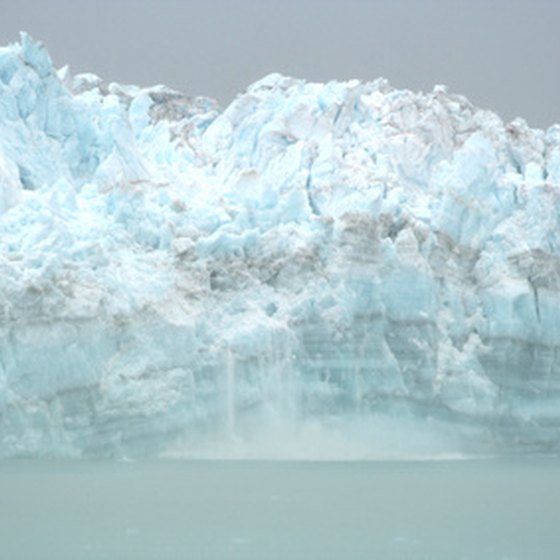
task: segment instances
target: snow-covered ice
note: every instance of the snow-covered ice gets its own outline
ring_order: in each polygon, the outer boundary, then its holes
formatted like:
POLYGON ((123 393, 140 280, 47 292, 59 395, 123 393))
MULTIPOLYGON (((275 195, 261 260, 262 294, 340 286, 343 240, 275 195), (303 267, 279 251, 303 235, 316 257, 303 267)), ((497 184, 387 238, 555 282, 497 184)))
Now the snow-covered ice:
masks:
POLYGON ((393 89, 386 81, 310 83, 274 74, 258 81, 223 110, 211 99, 189 97, 163 87, 145 88, 107 84, 92 74, 71 75, 67 68, 56 71, 44 47, 23 34, 20 43, 0 49, 0 456, 131 456, 174 451, 193 453, 214 441, 226 456, 234 448, 280 456, 291 448, 310 457, 316 444, 330 456, 434 452, 560 451, 560 125, 533 131, 521 118, 505 125, 498 116, 439 86, 427 94, 393 89))

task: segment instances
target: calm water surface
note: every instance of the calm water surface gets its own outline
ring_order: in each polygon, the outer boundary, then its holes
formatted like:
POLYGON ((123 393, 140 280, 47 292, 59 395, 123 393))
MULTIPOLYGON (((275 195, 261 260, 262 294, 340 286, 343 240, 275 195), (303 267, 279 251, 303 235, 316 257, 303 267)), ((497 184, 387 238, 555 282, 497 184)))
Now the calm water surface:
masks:
POLYGON ((340 462, 299 463, 281 462, 169 461, 142 463, 52 462, 9 462, 0 464, 0 558, 12 560, 72 560, 91 559, 210 560, 243 559, 276 560, 422 560, 557 560, 560 556, 560 459, 532 459, 432 462, 340 462))

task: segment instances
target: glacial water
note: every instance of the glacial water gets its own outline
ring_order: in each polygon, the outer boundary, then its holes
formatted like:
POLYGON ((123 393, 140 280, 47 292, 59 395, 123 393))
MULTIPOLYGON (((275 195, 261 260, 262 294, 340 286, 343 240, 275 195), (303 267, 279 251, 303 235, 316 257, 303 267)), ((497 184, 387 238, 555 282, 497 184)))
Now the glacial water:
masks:
POLYGON ((14 560, 80 560, 84 559, 147 560, 240 560, 557 560, 560 548, 560 460, 556 458, 513 458, 457 461, 359 462, 158 461, 150 462, 5 462, 0 465, 0 558, 14 560))

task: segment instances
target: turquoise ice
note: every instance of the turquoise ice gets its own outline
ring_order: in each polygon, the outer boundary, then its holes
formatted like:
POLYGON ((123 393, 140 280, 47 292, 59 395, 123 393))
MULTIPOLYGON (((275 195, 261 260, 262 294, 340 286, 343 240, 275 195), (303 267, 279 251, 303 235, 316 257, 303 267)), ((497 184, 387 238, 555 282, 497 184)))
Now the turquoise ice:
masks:
POLYGON ((393 89, 386 81, 311 83, 274 74, 259 80, 224 109, 210 99, 189 97, 161 86, 146 88, 105 83, 96 76, 55 69, 46 50, 23 33, 20 43, 0 49, 0 456, 126 456, 164 454, 273 457, 373 457, 560 450, 560 126, 534 131, 520 118, 508 124, 441 86, 426 94, 393 89))

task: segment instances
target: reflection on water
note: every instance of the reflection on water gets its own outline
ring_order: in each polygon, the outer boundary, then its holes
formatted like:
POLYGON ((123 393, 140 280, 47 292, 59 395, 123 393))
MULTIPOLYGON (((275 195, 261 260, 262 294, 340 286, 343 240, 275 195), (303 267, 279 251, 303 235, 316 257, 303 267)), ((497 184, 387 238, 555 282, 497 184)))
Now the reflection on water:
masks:
POLYGON ((560 459, 533 458, 504 460, 397 462, 281 462, 167 461, 144 463, 47 462, 12 462, 0 464, 0 557, 15 560, 145 559, 218 560, 230 559, 293 560, 364 559, 401 560, 557 560, 560 547, 560 459))

